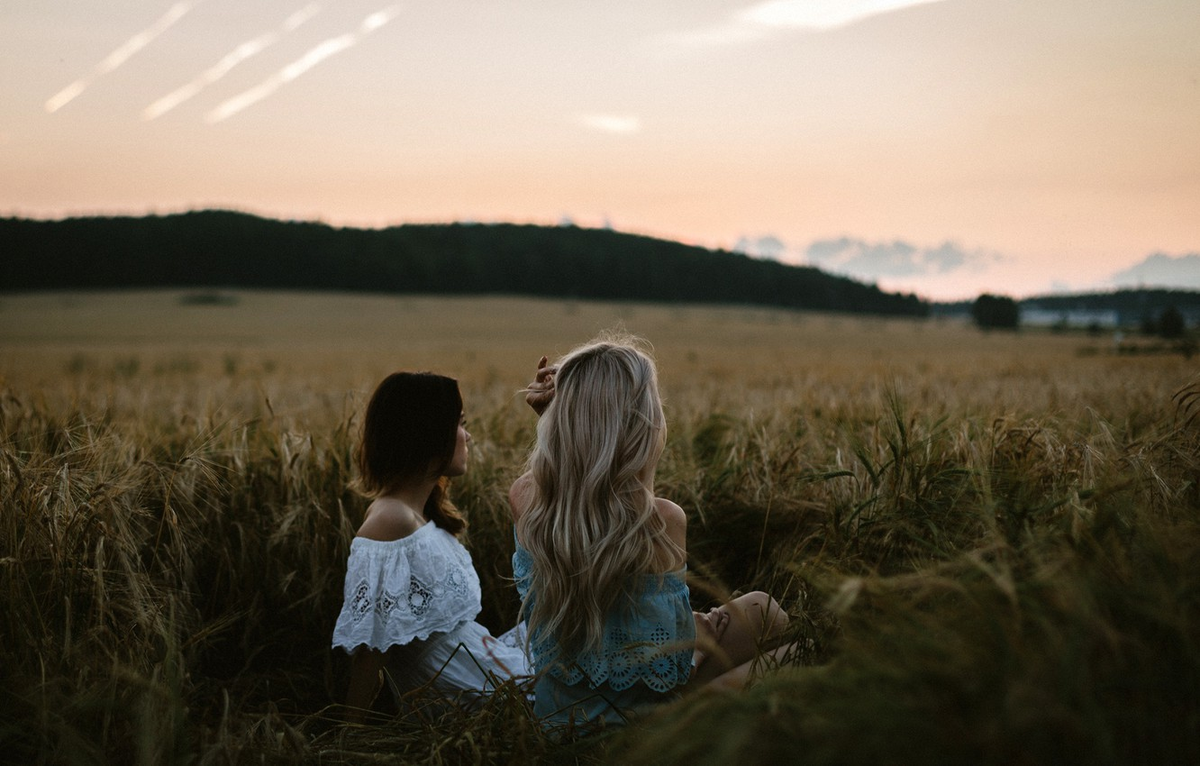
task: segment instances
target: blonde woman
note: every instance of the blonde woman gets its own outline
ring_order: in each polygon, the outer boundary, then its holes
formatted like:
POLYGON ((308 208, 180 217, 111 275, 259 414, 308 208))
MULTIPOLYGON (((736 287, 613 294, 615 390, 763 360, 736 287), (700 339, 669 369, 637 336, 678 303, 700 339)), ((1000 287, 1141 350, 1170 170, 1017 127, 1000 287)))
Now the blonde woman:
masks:
POLYGON ((714 682, 733 687, 744 684, 759 641, 779 635, 788 619, 773 599, 761 592, 752 593, 703 614, 692 612, 686 580, 686 515, 678 504, 654 494, 655 470, 665 444, 666 430, 654 362, 635 339, 602 339, 575 349, 551 367, 543 357, 526 399, 540 416, 536 442, 525 473, 512 485, 509 498, 515 525, 514 575, 522 601, 522 618, 528 621, 530 658, 536 671, 535 712, 550 726, 621 722, 631 713, 670 699, 684 689, 714 682))

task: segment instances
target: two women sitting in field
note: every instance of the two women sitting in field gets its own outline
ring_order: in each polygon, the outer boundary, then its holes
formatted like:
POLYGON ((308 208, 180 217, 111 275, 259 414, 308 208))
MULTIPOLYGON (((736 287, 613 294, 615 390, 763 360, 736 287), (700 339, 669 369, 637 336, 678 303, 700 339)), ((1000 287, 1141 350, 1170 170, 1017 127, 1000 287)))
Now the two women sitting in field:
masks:
POLYGON ((456 537, 466 524, 446 497, 447 479, 467 471, 470 437, 462 423, 462 404, 455 381, 435 375, 396 373, 381 383, 368 405, 358 457, 362 488, 373 498, 351 547, 343 607, 334 632, 334 645, 353 654, 347 705, 368 709, 381 687, 384 668, 398 691, 429 683, 444 693, 486 694, 508 678, 528 683, 535 714, 551 728, 618 722, 706 683, 738 688, 746 683, 760 644, 778 641, 788 617, 766 593, 750 593, 703 613, 692 611, 686 579, 686 515, 678 504, 654 494, 655 470, 665 445, 666 431, 654 362, 632 339, 600 340, 575 349, 551 367, 543 357, 525 398, 539 416, 536 441, 525 471, 508 492, 516 539, 512 571, 521 598, 520 625, 498 639, 473 620, 480 611, 480 586, 468 553, 456 537))

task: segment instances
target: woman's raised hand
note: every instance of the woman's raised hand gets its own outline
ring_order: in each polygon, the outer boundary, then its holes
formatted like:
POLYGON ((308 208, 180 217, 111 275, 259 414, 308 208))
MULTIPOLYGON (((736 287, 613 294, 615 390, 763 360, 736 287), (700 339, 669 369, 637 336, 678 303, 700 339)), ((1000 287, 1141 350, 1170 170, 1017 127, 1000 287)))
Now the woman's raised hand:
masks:
POLYGON ((527 403, 540 417, 553 399, 555 393, 554 384, 554 376, 557 370, 556 366, 549 365, 547 356, 542 356, 539 361, 534 380, 525 389, 527 403))

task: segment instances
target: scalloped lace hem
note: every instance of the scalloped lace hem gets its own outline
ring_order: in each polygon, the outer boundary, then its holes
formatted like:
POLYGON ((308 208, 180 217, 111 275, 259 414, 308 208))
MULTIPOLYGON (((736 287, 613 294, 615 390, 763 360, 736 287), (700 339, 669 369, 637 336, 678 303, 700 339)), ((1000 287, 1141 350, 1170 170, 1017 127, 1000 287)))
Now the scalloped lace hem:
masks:
POLYGON ((435 634, 449 632, 463 622, 468 622, 470 617, 446 627, 433 628, 414 633, 406 637, 387 637, 380 646, 369 640, 357 640, 335 639, 332 644, 332 648, 341 649, 351 654, 364 647, 381 651, 386 651, 395 646, 403 646, 416 641, 426 641, 435 634))
POLYGON ((677 654, 670 658, 662 658, 659 663, 669 665, 657 673, 653 667, 644 667, 640 671, 628 673, 614 673, 611 668, 594 668, 589 672, 577 666, 569 670, 560 667, 551 668, 548 672, 563 683, 572 686, 586 682, 591 689, 604 684, 617 691, 625 691, 640 682, 653 691, 664 693, 683 685, 690 679, 692 668, 692 652, 677 654))

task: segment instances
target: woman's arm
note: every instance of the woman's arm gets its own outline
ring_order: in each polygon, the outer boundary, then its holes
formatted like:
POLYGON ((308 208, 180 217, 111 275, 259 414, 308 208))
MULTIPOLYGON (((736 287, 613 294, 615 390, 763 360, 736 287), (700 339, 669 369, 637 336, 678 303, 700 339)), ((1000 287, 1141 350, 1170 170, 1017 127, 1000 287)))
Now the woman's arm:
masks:
POLYGON ((346 696, 346 704, 348 708, 347 717, 351 722, 361 722, 366 712, 370 710, 383 684, 382 670, 384 665, 384 654, 378 650, 361 647, 351 655, 350 679, 346 696))
MULTIPOLYGON (((540 418, 555 397, 554 376, 558 367, 548 365, 548 357, 542 356, 538 363, 534 379, 524 390, 526 402, 540 418)), ((511 485, 508 497, 511 515, 515 524, 532 502, 534 490, 533 479, 530 473, 526 472, 511 485)))

